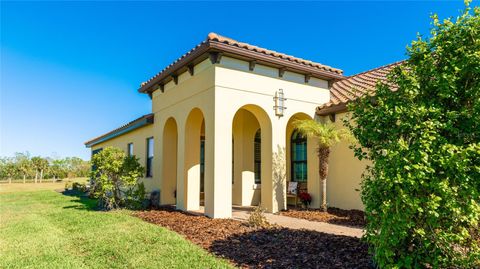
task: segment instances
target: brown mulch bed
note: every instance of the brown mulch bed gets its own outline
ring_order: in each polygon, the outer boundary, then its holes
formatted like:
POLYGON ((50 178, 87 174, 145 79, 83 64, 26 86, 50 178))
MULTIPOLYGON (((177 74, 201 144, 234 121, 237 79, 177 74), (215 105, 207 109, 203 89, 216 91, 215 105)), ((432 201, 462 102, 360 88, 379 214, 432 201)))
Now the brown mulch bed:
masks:
POLYGON ((244 222, 230 219, 211 219, 204 216, 198 216, 174 210, 170 208, 161 208, 163 209, 135 213, 136 216, 150 222, 163 226, 184 236, 189 240, 218 256, 230 260, 234 265, 244 268, 372 268, 371 259, 367 252, 367 245, 358 238, 334 235, 307 230, 296 230, 276 227, 265 229, 258 229, 246 226, 244 222))
POLYGON ((364 212, 359 210, 344 210, 336 208, 328 208, 328 212, 324 212, 319 209, 296 209, 292 207, 286 211, 282 211, 278 214, 285 216, 304 219, 312 221, 324 222, 328 223, 361 228, 365 227, 366 223, 365 221, 364 212))

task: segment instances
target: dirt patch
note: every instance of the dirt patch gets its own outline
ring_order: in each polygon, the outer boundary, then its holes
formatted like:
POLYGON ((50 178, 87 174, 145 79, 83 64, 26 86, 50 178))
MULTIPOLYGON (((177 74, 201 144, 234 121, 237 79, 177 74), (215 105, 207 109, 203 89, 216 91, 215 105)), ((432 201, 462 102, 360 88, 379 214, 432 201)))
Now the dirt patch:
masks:
POLYGON ((237 266, 244 268, 371 268, 371 259, 367 252, 367 245, 358 238, 334 235, 307 230, 296 230, 276 227, 265 229, 257 229, 246 226, 244 222, 230 219, 211 219, 204 216, 199 216, 173 210, 172 208, 162 208, 162 209, 135 213, 135 215, 149 222, 160 225, 181 234, 191 241, 216 255, 227 259, 237 266))
POLYGON ((328 223, 361 228, 365 227, 366 223, 365 221, 364 212, 359 210, 344 210, 336 208, 328 208, 328 212, 324 212, 318 209, 300 209, 290 208, 286 211, 282 211, 278 214, 285 216, 304 219, 312 221, 324 222, 328 223))

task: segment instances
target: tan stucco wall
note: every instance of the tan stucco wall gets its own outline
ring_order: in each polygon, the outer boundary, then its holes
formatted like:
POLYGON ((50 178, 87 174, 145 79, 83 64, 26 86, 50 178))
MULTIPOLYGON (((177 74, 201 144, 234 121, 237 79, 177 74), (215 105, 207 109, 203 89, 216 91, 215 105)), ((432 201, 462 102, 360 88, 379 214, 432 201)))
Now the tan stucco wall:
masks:
MULTIPOLYGON (((356 209, 363 210, 364 208, 360 195, 360 191, 361 176, 369 162, 367 161, 359 161, 354 155, 353 150, 349 148, 349 142, 344 141, 332 147, 332 148, 329 160, 329 172, 327 182, 327 202, 329 206, 345 209, 356 209)), ((339 128, 344 128, 343 121, 347 113, 336 114, 335 125, 339 128)))
MULTIPOLYGON (((302 113, 312 118, 315 116, 315 109, 318 105, 329 101, 328 82, 320 80, 311 80, 306 84, 303 76, 293 73, 289 73, 282 78, 278 78, 278 70, 273 68, 256 66, 254 70, 261 70, 261 73, 248 70, 248 63, 222 56, 222 62, 216 66, 215 75, 215 106, 216 112, 215 123, 221 126, 232 121, 234 115, 241 108, 247 108, 257 119, 262 129, 262 168, 261 205, 269 211, 274 212, 286 208, 286 182, 277 182, 272 179, 272 152, 277 150, 277 147, 286 148, 287 124, 290 118, 295 114, 302 113), (286 98, 288 99, 285 104, 287 109, 282 117, 275 116, 273 97, 278 89, 283 89, 286 98)), ((227 157, 231 154, 231 149, 224 147, 218 152, 218 156, 227 156, 222 160, 219 173, 226 177, 230 172, 231 158, 227 157)), ((231 130, 226 129, 220 134, 215 137, 220 143, 228 140, 231 135, 231 130)), ((319 194, 316 181, 312 180, 312 190, 319 194)), ((312 175, 312 179, 316 176, 312 175)))
MULTIPOLYGON (((146 165, 146 156, 147 138, 152 137, 153 135, 153 125, 150 124, 122 135, 93 146, 92 145, 92 150, 109 147, 116 147, 122 149, 127 153, 127 146, 129 143, 133 143, 133 147, 134 155, 138 158, 141 165, 145 167, 146 165)), ((156 174, 154 169, 153 173, 153 177, 149 178, 145 178, 141 179, 145 186, 147 191, 151 191, 155 189, 159 189, 159 185, 158 174, 156 174)), ((154 162, 158 155, 154 153, 154 162)), ((155 144, 154 147, 155 150, 155 144)))
MULTIPOLYGON (((195 210, 199 208, 197 167, 198 161, 197 143, 198 135, 188 131, 193 124, 198 126, 199 119, 187 123, 187 119, 193 109, 198 109, 203 116, 205 127, 205 214, 214 217, 231 217, 231 204, 256 204, 261 200, 261 205, 273 213, 286 207, 285 189, 286 182, 273 182, 271 171, 272 148, 276 150, 277 146, 286 147, 286 126, 289 119, 295 114, 300 112, 313 117, 317 105, 325 102, 329 99, 328 82, 313 77, 306 84, 302 75, 286 72, 283 78, 278 78, 278 69, 257 65, 254 71, 248 71, 248 62, 222 57, 220 64, 212 65, 208 59, 195 66, 193 77, 187 72, 180 75, 176 86, 173 81, 165 85, 165 93, 158 90, 153 93, 152 110, 155 114, 154 134, 162 134, 167 118, 173 118, 177 124, 178 132, 178 152, 176 164, 164 164, 162 155, 164 144, 160 135, 155 136, 155 155, 160 157, 154 159, 154 167, 156 174, 162 174, 164 170, 176 165, 177 169, 177 206, 182 209, 195 210), (238 179, 232 187, 232 140, 234 116, 242 108, 249 112, 258 122, 248 127, 256 128, 257 123, 262 129, 262 185, 253 187, 253 173, 246 166, 235 169, 234 171, 242 171, 242 175, 235 174, 238 179), (288 100, 286 105, 288 108, 283 117, 275 117, 273 97, 278 89, 283 89, 288 100)), ((243 164, 251 162, 249 151, 254 148, 247 145, 243 149, 243 164)), ((244 133, 244 137, 251 134, 244 133)))
MULTIPOLYGON (((315 118, 315 110, 317 106, 326 102, 330 99, 327 81, 312 77, 307 83, 304 76, 286 71, 282 78, 278 77, 278 69, 256 64, 254 71, 250 71, 248 62, 222 56, 220 63, 214 65, 207 59, 194 67, 194 76, 185 71, 178 78, 178 85, 171 81, 165 85, 163 94, 159 89, 152 93, 152 112, 156 115, 154 124, 140 129, 95 146, 93 149, 110 145, 126 149, 128 143, 133 141, 135 154, 145 163, 146 138, 154 136, 153 179, 143 179, 148 189, 161 189, 161 203, 175 203, 180 210, 196 210, 200 208, 200 177, 199 172, 200 156, 199 151, 200 135, 205 136, 205 175, 204 190, 205 214, 211 217, 220 218, 231 217, 232 204, 245 205, 254 205, 259 204, 272 213, 286 208, 286 185, 290 177, 290 137, 293 130, 291 122, 295 118, 315 118), (285 148, 287 155, 287 180, 279 182, 272 178, 272 154, 278 147, 285 148), (253 136, 259 127, 262 131, 262 163, 261 184, 254 184, 253 153, 253 136), (281 88, 287 99, 285 103, 286 109, 282 117, 275 116, 273 96, 281 88), (232 185, 232 136, 235 140, 234 182, 232 185)), ((354 158, 349 146, 343 143, 332 148, 328 189, 328 201, 331 206, 346 208, 362 208, 357 188, 364 165, 354 158)), ((313 196, 312 207, 320 207, 321 196, 315 140, 308 139, 308 191, 313 196)), ((341 123, 341 117, 337 117, 336 125, 341 123)))
MULTIPOLYGON (((155 155, 160 157, 154 159, 154 171, 158 174, 176 175, 176 184, 171 176, 159 179, 163 185, 176 185, 177 200, 177 208, 187 210, 198 210, 200 206, 200 177, 199 170, 200 158, 199 149, 202 121, 209 131, 214 122, 214 67, 208 59, 195 66, 193 77, 187 71, 179 76, 177 86, 172 80, 165 85, 165 92, 155 91, 152 96, 152 111, 155 115, 154 134, 164 134, 165 126, 167 119, 172 119, 176 122, 177 132, 177 154, 170 153, 163 147, 172 146, 168 144, 164 144, 162 135, 155 136, 155 155), (171 170, 176 169, 176 174, 171 170)), ((229 217, 229 215, 213 214, 213 209, 211 204, 215 194, 211 191, 205 190, 205 196, 206 210, 212 210, 212 212, 206 212, 212 217, 229 217)), ((213 135, 206 135, 205 152, 206 165, 212 162, 213 150, 211 146, 213 139, 213 135)), ((207 166, 205 173, 205 188, 210 189, 213 184, 211 167, 207 166)), ((224 195, 217 191, 216 195, 224 195)), ((230 184, 227 190, 232 190, 230 184)), ((219 203, 220 199, 214 199, 219 203)))

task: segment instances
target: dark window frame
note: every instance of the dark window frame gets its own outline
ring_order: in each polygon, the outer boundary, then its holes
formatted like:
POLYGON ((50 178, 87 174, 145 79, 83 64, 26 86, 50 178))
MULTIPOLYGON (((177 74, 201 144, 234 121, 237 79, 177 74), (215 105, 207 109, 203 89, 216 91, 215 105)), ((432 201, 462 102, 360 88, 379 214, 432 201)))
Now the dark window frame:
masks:
POLYGON ((153 160, 154 156, 153 154, 154 146, 154 142, 153 137, 150 137, 146 139, 146 177, 149 178, 153 177, 153 160), (152 152, 150 152, 149 142, 151 141, 152 145, 152 152))
POLYGON ((304 183, 308 182, 308 166, 307 159, 308 161, 307 144, 307 138, 303 135, 296 129, 292 133, 290 140, 290 144, 291 174, 291 182, 299 182, 304 183), (305 173, 304 173, 302 178, 298 178, 295 176, 296 170, 297 165, 301 165, 305 173), (295 146, 300 144, 303 149, 301 153, 304 153, 304 156, 300 156, 299 152, 296 152, 298 148, 295 146))
MULTIPOLYGON (((91 160, 93 160, 93 156, 99 153, 104 149, 102 148, 97 148, 99 149, 92 150, 91 155, 91 160)), ((97 169, 97 167, 96 166, 92 164, 91 167, 91 171, 96 171, 97 169)))
POLYGON ((130 157, 134 156, 134 147, 133 142, 131 142, 127 144, 127 155, 130 157))

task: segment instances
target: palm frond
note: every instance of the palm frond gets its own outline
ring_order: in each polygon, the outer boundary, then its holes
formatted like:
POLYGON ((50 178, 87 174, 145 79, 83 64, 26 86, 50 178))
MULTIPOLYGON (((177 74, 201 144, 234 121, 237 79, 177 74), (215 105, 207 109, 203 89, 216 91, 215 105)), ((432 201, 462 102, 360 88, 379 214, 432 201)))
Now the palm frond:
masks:
POLYGON ((341 141, 342 140, 350 140, 351 134, 345 129, 337 129, 334 124, 330 123, 321 123, 311 119, 305 120, 297 120, 293 122, 294 127, 298 129, 298 131, 307 137, 317 139, 319 144, 319 148, 328 148, 341 141))

